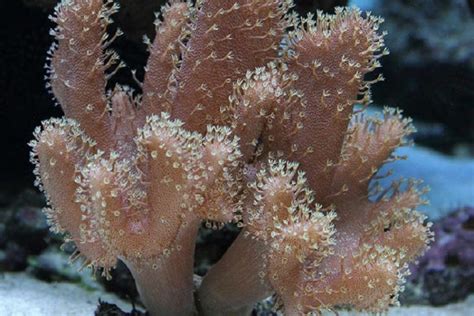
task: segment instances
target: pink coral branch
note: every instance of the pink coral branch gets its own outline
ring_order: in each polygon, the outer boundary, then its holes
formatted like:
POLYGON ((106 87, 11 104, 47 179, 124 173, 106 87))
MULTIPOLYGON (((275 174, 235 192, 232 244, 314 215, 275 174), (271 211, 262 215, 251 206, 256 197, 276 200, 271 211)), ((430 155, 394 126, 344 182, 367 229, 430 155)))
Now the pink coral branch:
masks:
POLYGON ((95 0, 79 1, 64 0, 56 8, 56 12, 52 19, 58 26, 51 32, 57 41, 50 49, 51 61, 49 68, 49 83, 56 98, 61 105, 66 115, 78 121, 86 133, 96 141, 101 148, 108 149, 110 145, 108 141, 111 136, 110 122, 107 112, 107 101, 105 97, 106 77, 106 71, 116 63, 118 56, 111 51, 107 51, 109 37, 105 28, 111 23, 110 16, 117 11, 118 7, 113 1, 104 2, 95 0))
POLYGON ((380 20, 375 17, 363 18, 357 9, 343 9, 339 8, 334 15, 318 14, 316 21, 311 19, 303 20, 302 24, 292 35, 292 40, 296 43, 289 48, 288 65, 289 71, 297 75, 300 80, 296 80, 294 86, 303 93, 306 103, 305 118, 302 131, 291 137, 292 141, 297 147, 292 158, 300 162, 302 166, 308 173, 308 181, 318 196, 324 196, 328 194, 328 190, 335 172, 333 165, 338 162, 342 145, 353 109, 353 105, 357 102, 367 103, 369 95, 368 85, 364 80, 364 76, 378 65, 377 59, 383 47, 383 36, 377 32, 380 20), (307 154, 309 148, 311 152, 307 154))
POLYGON ((234 1, 206 0, 199 1, 192 27, 191 36, 183 54, 182 64, 176 76, 177 86, 176 95, 173 101, 173 107, 172 114, 186 123, 187 128, 201 132, 205 131, 206 125, 219 123, 220 108, 226 105, 234 81, 243 76, 245 72, 276 58, 278 54, 278 47, 283 35, 286 25, 284 16, 289 5, 289 0, 242 0, 234 1))
POLYGON ((142 105, 145 113, 149 115, 163 111, 170 112, 171 110, 170 106, 172 95, 169 85, 171 76, 177 70, 179 57, 184 40, 189 34, 190 20, 193 13, 193 6, 189 3, 178 1, 172 1, 170 4, 162 8, 162 22, 158 17, 155 22, 156 28, 156 33, 154 41, 150 44, 149 49, 150 54, 146 68, 146 73, 143 85, 143 96, 142 105))

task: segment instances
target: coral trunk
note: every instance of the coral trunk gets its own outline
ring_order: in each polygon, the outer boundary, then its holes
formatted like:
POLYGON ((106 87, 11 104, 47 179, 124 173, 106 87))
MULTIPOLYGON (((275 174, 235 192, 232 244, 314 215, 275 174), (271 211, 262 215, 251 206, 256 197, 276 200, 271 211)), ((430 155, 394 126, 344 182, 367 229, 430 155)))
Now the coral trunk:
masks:
POLYGON ((245 236, 245 231, 242 231, 229 249, 220 261, 214 266, 204 278, 201 286, 198 292, 199 305, 203 315, 209 316, 222 315, 250 315, 253 305, 257 302, 271 295, 272 291, 269 286, 266 280, 266 276, 262 275, 266 261, 265 258, 265 246, 263 242, 253 239, 249 236, 245 236))
POLYGON ((193 222, 181 232, 178 238, 177 245, 181 246, 180 250, 175 249, 166 259, 157 259, 156 264, 139 264, 125 261, 125 263, 130 270, 135 280, 139 294, 150 315, 155 316, 185 316, 194 314, 193 283, 193 262, 196 236, 199 227, 198 223, 193 222))

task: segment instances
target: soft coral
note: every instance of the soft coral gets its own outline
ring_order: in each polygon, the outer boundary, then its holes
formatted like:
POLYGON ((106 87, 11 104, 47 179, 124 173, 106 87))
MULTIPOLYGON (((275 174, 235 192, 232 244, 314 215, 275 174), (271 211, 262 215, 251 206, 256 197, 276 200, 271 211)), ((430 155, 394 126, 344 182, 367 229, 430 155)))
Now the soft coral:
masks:
POLYGON ((397 111, 386 110, 383 117, 375 119, 352 113, 354 104, 370 102, 370 85, 383 78, 365 82, 365 75, 379 66, 378 58, 385 54, 382 35, 378 31, 380 19, 362 15, 357 9, 337 9, 335 15, 318 14, 317 20, 286 14, 292 2, 284 0, 199 1, 196 6, 175 0, 163 9, 163 21, 157 21, 156 38, 149 46, 150 54, 141 96, 120 85, 106 94, 107 79, 123 64, 111 49, 106 29, 118 7, 110 0, 62 0, 52 20, 59 26, 51 32, 57 39, 51 50, 49 85, 68 118, 47 120, 35 133, 32 158, 37 167, 38 183, 45 191, 53 208, 46 211, 55 230, 67 233, 85 259, 85 264, 104 268, 105 275, 119 258, 132 270, 144 303, 153 314, 172 315, 190 314, 194 311, 192 270, 195 239, 201 220, 219 223, 242 219, 243 231, 218 264, 210 270, 198 292, 198 310, 206 314, 246 313, 257 300, 277 292, 288 314, 311 311, 342 305, 379 312, 396 300, 407 262, 416 257, 425 247, 430 235, 421 215, 412 209, 422 202, 413 182, 403 192, 397 184, 383 192, 369 192, 369 183, 378 169, 413 130, 397 111))

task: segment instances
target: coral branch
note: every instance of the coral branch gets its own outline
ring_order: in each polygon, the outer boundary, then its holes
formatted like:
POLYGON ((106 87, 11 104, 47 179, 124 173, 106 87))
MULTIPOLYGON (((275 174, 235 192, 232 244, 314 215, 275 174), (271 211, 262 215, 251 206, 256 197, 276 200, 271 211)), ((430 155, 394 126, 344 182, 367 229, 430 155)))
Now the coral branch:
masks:
POLYGON ((175 158, 168 153, 182 146, 186 141, 187 134, 179 129, 179 124, 165 120, 159 121, 152 118, 142 133, 138 140, 139 145, 147 148, 141 149, 139 158, 134 160, 125 159, 121 160, 116 152, 112 152, 107 159, 99 155, 92 156, 82 171, 80 190, 82 198, 77 200, 77 206, 91 214, 93 224, 88 234, 96 233, 105 245, 108 251, 117 257, 124 258, 128 261, 146 261, 170 252, 175 243, 177 234, 184 221, 178 210, 185 208, 186 203, 181 196, 176 187, 186 182, 182 168, 161 168, 174 163, 178 159, 183 159, 184 153, 175 158), (146 179, 139 168, 137 161, 145 160, 140 167, 146 166, 151 168, 151 172, 146 174, 154 180, 146 179), (155 202, 156 192, 165 193, 169 200, 164 205, 162 196, 159 203, 155 202))
POLYGON ((111 144, 107 141, 111 138, 110 123, 107 112, 107 101, 105 96, 106 78, 106 72, 117 60, 116 54, 107 50, 109 44, 106 29, 107 25, 111 23, 110 16, 117 11, 118 7, 113 1, 91 0, 80 1, 72 0, 63 0, 56 8, 56 14, 51 18, 58 26, 51 32, 57 41, 50 49, 51 61, 49 68, 49 78, 52 91, 67 116, 78 121, 85 132, 96 141, 99 147, 103 149, 109 149, 111 144))
POLYGON ((354 116, 345 141, 343 147, 340 164, 336 168, 336 174, 333 183, 333 191, 338 192, 343 187, 347 187, 348 193, 355 197, 367 195, 368 184, 380 167, 387 162, 395 149, 400 146, 407 145, 408 143, 407 137, 414 132, 414 128, 411 124, 411 120, 402 117, 400 111, 388 108, 386 108, 382 118, 374 117, 366 117, 362 114, 354 116))
POLYGON ((253 197, 252 205, 248 205, 244 214, 244 222, 246 226, 221 260, 210 271, 204 279, 199 292, 202 307, 207 315, 221 315, 250 306, 276 291, 285 302, 285 306, 292 306, 294 301, 294 292, 298 287, 298 281, 303 277, 302 270, 306 265, 317 266, 323 258, 329 254, 329 248, 332 243, 331 237, 334 233, 331 222, 334 218, 334 213, 323 214, 317 210, 310 208, 313 201, 312 192, 305 187, 305 180, 302 173, 297 174, 297 165, 280 161, 270 161, 268 168, 260 169, 256 181, 250 185, 253 197), (225 273, 233 277, 221 278, 225 273), (233 294, 227 297, 228 293, 232 290, 233 294))
POLYGON ((150 55, 146 69, 146 73, 143 85, 143 98, 142 103, 143 109, 146 114, 158 114, 163 111, 167 112, 171 111, 170 104, 172 96, 168 86, 170 83, 170 78, 172 74, 176 69, 182 43, 185 37, 189 35, 189 26, 191 15, 193 10, 190 3, 173 0, 169 5, 162 7, 162 13, 163 21, 160 21, 158 17, 155 22, 156 28, 156 33, 155 38, 149 49, 150 55))
POLYGON ((389 192, 378 201, 372 202, 366 198, 355 200, 349 195, 342 194, 331 200, 336 206, 338 219, 335 223, 336 231, 334 253, 321 263, 319 267, 307 271, 308 275, 299 286, 306 291, 300 295, 304 297, 301 311, 319 310, 341 305, 348 305, 358 310, 365 310, 375 312, 383 312, 391 305, 396 304, 400 290, 407 272, 407 262, 415 259, 426 247, 427 243, 431 240, 430 225, 423 224, 426 218, 414 210, 423 200, 419 197, 422 193, 412 184, 404 191, 398 191, 398 185, 394 184, 393 192, 389 192))
POLYGON ((200 161, 199 166, 200 179, 196 179, 194 186, 197 189, 195 194, 199 194, 204 202, 198 208, 196 212, 203 220, 212 221, 223 223, 230 222, 237 218, 236 213, 240 211, 242 184, 242 170, 241 155, 238 144, 238 138, 231 135, 231 129, 223 127, 208 126, 207 132, 202 144, 202 148, 196 160, 200 161))
MULTIPOLYGON (((308 182, 318 196, 326 196, 335 172, 333 165, 338 162, 342 145, 354 104, 358 102, 367 103, 369 99, 369 83, 364 81, 364 76, 379 65, 377 60, 383 53, 383 36, 377 32, 380 19, 373 17, 363 18, 357 9, 343 9, 339 8, 334 15, 318 14, 317 20, 313 21, 311 17, 303 21, 303 25, 292 34, 292 40, 294 44, 290 46, 287 60, 289 71, 297 75, 299 79, 295 81, 295 88, 302 92, 307 103, 304 125, 300 132, 291 138, 296 150, 293 154, 292 159, 298 161, 307 172, 308 182), (358 99, 359 95, 363 95, 362 99, 358 99)), ((281 148, 286 154, 290 153, 288 148, 281 148)))
POLYGON ((232 91, 232 83, 244 75, 246 71, 261 65, 277 57, 277 51, 286 25, 284 16, 289 5, 289 0, 244 0, 230 1, 206 0, 200 2, 193 24, 191 36, 184 52, 182 64, 177 74, 176 79, 178 83, 172 111, 173 116, 184 121, 188 129, 204 132, 207 124, 219 123, 220 113, 220 108, 226 105, 228 98, 232 91))
POLYGON ((245 78, 237 81, 234 87, 234 91, 230 99, 229 106, 224 109, 224 121, 233 127, 234 133, 241 138, 241 148, 245 161, 251 162, 273 150, 277 151, 282 148, 290 148, 291 144, 287 135, 295 134, 302 125, 302 119, 305 114, 305 106, 301 94, 292 87, 295 77, 289 75, 285 64, 269 63, 266 67, 258 68, 252 72, 248 72, 245 78))
POLYGON ((392 249, 364 244, 358 248, 347 258, 340 258, 334 257, 323 262, 317 271, 310 271, 308 281, 302 286, 304 290, 302 303, 298 312, 305 312, 330 308, 334 306, 351 306, 357 310, 361 310, 373 312, 384 312, 388 305, 396 303, 399 289, 400 268, 392 249))
POLYGON ((420 254, 432 238, 432 234, 429 229, 432 224, 424 225, 423 224, 427 217, 414 210, 420 205, 427 202, 420 197, 423 193, 418 190, 415 182, 409 182, 408 187, 403 192, 395 191, 390 195, 382 198, 367 208, 367 218, 363 237, 367 242, 374 243, 395 249, 399 248, 400 262, 402 264, 412 261, 420 254))
POLYGON ((47 209, 46 213, 53 230, 57 232, 67 232, 85 260, 85 265, 90 265, 94 267, 104 267, 106 274, 108 269, 115 265, 116 258, 105 247, 103 240, 99 239, 96 231, 90 231, 94 224, 92 216, 87 209, 82 208, 80 202, 87 198, 80 189, 81 175, 88 156, 95 154, 95 144, 82 133, 75 121, 63 119, 54 119, 43 122, 43 129, 38 128, 35 132, 35 141, 31 142, 32 150, 32 160, 36 167, 35 172, 38 178, 36 184, 45 191, 51 209, 47 209))

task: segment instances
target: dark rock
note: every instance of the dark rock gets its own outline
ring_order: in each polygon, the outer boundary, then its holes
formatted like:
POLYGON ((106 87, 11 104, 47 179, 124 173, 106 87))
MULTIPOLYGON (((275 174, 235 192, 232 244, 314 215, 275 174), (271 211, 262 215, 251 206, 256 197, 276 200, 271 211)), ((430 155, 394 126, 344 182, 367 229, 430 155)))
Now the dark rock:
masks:
POLYGON ((8 224, 7 235, 10 240, 13 240, 33 254, 37 254, 47 247, 46 235, 48 235, 49 227, 41 208, 29 206, 24 206, 17 209, 8 224))
POLYGON ((126 265, 119 261, 116 268, 111 271, 112 280, 107 280, 101 276, 100 280, 106 290, 115 293, 119 296, 126 299, 130 299, 134 301, 138 300, 138 292, 136 288, 135 282, 131 274, 126 265))
POLYGON ((313 13, 317 10, 322 10, 326 12, 332 12, 336 6, 346 6, 348 2, 347 0, 295 0, 295 9, 302 14, 305 15, 309 12, 313 12, 313 13))
POLYGON ((226 224, 219 230, 203 226, 199 231, 199 232, 196 244, 195 263, 194 272, 201 276, 205 275, 208 269, 219 260, 238 235, 239 231, 235 225, 226 224))
POLYGON ((27 266, 27 253, 24 248, 21 247, 15 243, 8 243, 3 251, 0 250, 2 254, 0 254, 0 270, 9 271, 20 271, 24 270, 27 266))
POLYGON ((7 243, 6 228, 5 223, 3 223, 0 219, 0 249, 4 247, 5 247, 6 241, 7 243))
POLYGON ((125 312, 120 309, 117 305, 108 303, 103 301, 99 300, 99 304, 96 311, 95 312, 95 316, 145 316, 149 313, 145 313, 138 310, 134 307, 131 312, 125 312))
POLYGON ((42 207, 45 203, 44 196, 40 193, 29 189, 22 192, 14 197, 10 197, 7 205, 0 210, 0 250, 2 254, 0 257, 0 270, 13 271, 20 271, 26 269, 34 256, 38 255, 51 245, 60 246, 56 236, 50 233, 48 224, 45 216, 42 211, 42 207))
POLYGON ((38 254, 48 246, 49 234, 49 226, 47 222, 46 217, 42 211, 42 207, 45 202, 41 194, 31 190, 26 190, 17 196, 12 204, 4 210, 5 230, 5 238, 11 243, 15 243, 29 254, 38 254))

